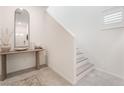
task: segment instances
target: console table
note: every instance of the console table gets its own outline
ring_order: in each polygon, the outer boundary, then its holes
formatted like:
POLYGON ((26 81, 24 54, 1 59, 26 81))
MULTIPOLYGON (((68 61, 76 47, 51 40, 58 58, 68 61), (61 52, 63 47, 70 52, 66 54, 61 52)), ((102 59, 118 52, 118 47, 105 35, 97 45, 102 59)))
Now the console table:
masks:
POLYGON ((7 77, 7 64, 6 59, 7 61, 7 55, 16 54, 22 53, 35 52, 36 62, 36 68, 37 70, 40 69, 40 51, 43 51, 45 49, 33 49, 35 50, 30 50, 18 51, 14 51, 4 52, 0 52, 2 68, 1 71, 2 69, 1 74, 1 79, 2 81, 6 79, 7 77))

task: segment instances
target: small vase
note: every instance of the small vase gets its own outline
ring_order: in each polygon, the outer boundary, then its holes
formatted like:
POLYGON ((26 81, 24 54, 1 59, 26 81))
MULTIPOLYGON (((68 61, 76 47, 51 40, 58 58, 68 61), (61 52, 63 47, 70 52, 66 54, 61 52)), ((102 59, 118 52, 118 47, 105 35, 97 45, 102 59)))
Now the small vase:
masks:
POLYGON ((11 46, 12 45, 9 44, 1 46, 1 52, 9 52, 10 48, 11 50, 11 46))

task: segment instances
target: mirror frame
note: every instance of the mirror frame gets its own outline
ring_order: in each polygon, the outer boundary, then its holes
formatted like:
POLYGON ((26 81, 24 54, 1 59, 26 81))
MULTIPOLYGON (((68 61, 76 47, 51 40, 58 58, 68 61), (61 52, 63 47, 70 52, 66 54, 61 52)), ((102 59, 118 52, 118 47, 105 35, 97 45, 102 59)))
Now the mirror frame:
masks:
POLYGON ((25 49, 29 49, 30 45, 30 16, 29 12, 25 9, 21 8, 17 8, 16 10, 15 8, 14 17, 14 49, 16 50, 18 50, 21 49, 19 50, 23 49, 21 50, 25 49), (16 43, 16 11, 19 9, 25 11, 28 13, 28 46, 17 46, 16 43))

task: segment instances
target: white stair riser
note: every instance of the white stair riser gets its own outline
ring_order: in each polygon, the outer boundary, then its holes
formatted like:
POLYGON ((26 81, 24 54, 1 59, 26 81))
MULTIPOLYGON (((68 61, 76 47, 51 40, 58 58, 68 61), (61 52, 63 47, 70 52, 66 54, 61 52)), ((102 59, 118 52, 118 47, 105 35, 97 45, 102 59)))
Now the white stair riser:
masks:
POLYGON ((89 59, 88 58, 85 54, 83 50, 79 48, 77 48, 77 52, 76 56, 77 54, 76 60, 77 64, 76 65, 76 80, 79 81, 81 79, 91 71, 94 69, 94 65, 90 63, 89 59))
POLYGON ((84 72, 92 66, 93 66, 93 64, 87 63, 86 64, 78 68, 77 67, 77 71, 76 75, 80 75, 79 74, 84 72))
POLYGON ((77 52, 76 54, 77 56, 79 55, 83 55, 85 54, 81 52, 77 52))
POLYGON ((84 61, 89 59, 87 58, 83 58, 83 57, 79 59, 77 59, 77 63, 83 62, 84 61))
POLYGON ((77 53, 76 56, 78 57, 86 55, 82 53, 77 53))
POLYGON ((77 63, 76 68, 78 68, 82 66, 88 62, 90 62, 88 60, 84 60, 84 61, 77 63))
POLYGON ((88 58, 87 57, 83 55, 80 55, 75 58, 77 59, 84 58, 88 58))
POLYGON ((77 77, 76 78, 77 82, 81 79, 86 75, 91 72, 94 68, 94 66, 90 68, 89 69, 82 73, 77 77))

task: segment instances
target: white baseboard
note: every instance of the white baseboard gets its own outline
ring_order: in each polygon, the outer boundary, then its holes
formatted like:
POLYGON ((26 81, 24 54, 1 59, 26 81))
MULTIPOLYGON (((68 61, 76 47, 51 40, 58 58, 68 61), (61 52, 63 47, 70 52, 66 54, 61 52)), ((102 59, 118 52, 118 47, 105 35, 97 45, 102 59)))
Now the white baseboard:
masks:
POLYGON ((60 76, 67 81, 69 82, 67 83, 71 83, 69 84, 73 85, 73 81, 72 81, 66 76, 61 72, 58 71, 55 67, 53 68, 52 66, 48 65, 48 67, 60 76))
POLYGON ((96 70, 100 71, 113 76, 121 79, 124 80, 124 77, 122 77, 114 73, 110 72, 108 72, 100 68, 97 68, 95 67, 96 70))

